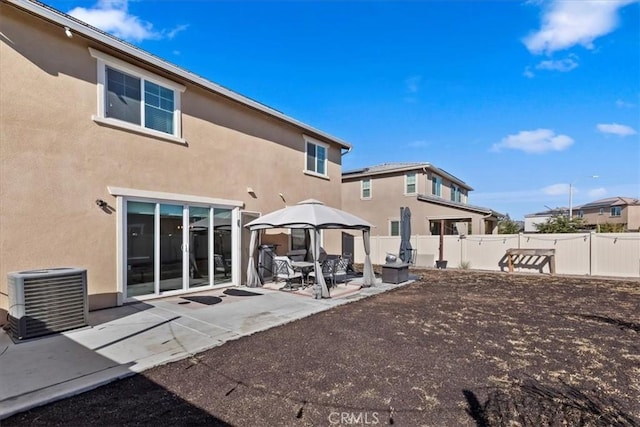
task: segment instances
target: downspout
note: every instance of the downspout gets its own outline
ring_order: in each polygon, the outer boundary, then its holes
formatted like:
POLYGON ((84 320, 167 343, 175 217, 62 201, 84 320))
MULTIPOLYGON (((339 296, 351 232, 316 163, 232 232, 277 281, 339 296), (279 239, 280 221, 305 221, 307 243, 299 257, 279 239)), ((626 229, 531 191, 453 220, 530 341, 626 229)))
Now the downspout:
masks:
POLYGON ((350 153, 353 147, 351 145, 345 152, 341 153, 341 156, 343 156, 350 153))
MULTIPOLYGON (((427 171, 427 167, 424 167, 423 165, 422 169, 425 175, 426 178, 428 176, 427 171)), ((425 182, 425 186, 428 187, 428 185, 426 185, 426 182, 428 182, 428 179, 426 179, 425 182)), ((426 187, 425 190, 424 194, 426 194, 426 187)))

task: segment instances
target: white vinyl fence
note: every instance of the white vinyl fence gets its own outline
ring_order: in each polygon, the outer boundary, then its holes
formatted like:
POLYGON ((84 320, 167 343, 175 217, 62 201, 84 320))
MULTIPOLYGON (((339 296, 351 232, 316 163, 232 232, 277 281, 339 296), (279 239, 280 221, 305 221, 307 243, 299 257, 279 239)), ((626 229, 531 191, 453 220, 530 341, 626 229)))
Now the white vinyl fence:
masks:
MULTIPOLYGON (((507 271, 505 254, 507 249, 555 249, 556 274, 607 276, 640 278, 640 233, 587 233, 565 234, 520 234, 516 235, 471 235, 462 237, 458 236, 444 236, 443 249, 448 268, 465 268, 484 270, 507 271)), ((411 239, 412 246, 416 251, 416 266, 425 267, 433 267, 439 255, 439 236, 422 236, 414 235, 411 239)), ((374 264, 384 264, 387 254, 398 254, 400 243, 400 237, 371 236, 371 259, 374 264)), ((362 237, 356 237, 354 243, 355 252, 354 257, 355 262, 362 263, 364 259, 362 237)), ((526 267, 519 267, 518 271, 537 271, 526 267)), ((543 271, 550 271, 547 264, 543 271)))

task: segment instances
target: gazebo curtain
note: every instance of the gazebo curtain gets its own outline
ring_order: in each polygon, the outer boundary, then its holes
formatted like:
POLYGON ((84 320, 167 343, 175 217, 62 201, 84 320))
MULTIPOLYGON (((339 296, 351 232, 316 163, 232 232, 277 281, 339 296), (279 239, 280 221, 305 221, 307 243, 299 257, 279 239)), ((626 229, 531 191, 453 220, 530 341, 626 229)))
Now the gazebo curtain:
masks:
POLYGON ((320 230, 314 228, 310 234, 311 240, 311 244, 314 266, 314 275, 315 281, 313 291, 315 299, 324 298, 328 298, 330 295, 327 287, 319 260, 320 250, 320 230))
POLYGON ((261 283, 256 266, 255 257, 256 248, 257 244, 259 230, 252 230, 251 233, 249 248, 249 258, 247 270, 247 287, 260 287, 261 283))
POLYGON ((368 287, 374 285, 376 281, 370 257, 370 230, 366 228, 363 232, 363 239, 365 255, 363 277, 363 285, 368 287))

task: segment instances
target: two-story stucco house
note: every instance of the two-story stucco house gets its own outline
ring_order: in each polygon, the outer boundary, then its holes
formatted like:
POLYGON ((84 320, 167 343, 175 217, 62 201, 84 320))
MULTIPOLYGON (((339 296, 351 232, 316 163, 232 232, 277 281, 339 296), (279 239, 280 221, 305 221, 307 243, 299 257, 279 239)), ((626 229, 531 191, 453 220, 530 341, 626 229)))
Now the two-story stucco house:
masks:
POLYGON ((500 214, 490 209, 468 204, 468 194, 473 188, 453 175, 429 163, 414 163, 390 163, 342 172, 342 205, 343 209, 362 217, 376 226, 371 235, 390 236, 399 235, 400 207, 409 207, 412 213, 412 234, 423 235, 438 235, 443 227, 443 234, 488 234, 497 233, 497 224, 500 214))
POLYGON ((57 267, 78 267, 87 270, 90 309, 114 306, 125 301, 191 292, 223 285, 240 285, 246 268, 247 235, 242 225, 257 216, 312 197, 330 206, 341 207, 341 156, 350 144, 207 80, 40 3, 24 0, 1 0, 0 11, 0 309, 7 309, 8 272, 57 267))
POLYGON ((576 216, 583 218, 585 226, 589 228, 599 230, 603 225, 608 224, 620 227, 625 231, 636 231, 640 230, 640 199, 629 197, 612 197, 598 200, 576 207, 573 214, 576 216))

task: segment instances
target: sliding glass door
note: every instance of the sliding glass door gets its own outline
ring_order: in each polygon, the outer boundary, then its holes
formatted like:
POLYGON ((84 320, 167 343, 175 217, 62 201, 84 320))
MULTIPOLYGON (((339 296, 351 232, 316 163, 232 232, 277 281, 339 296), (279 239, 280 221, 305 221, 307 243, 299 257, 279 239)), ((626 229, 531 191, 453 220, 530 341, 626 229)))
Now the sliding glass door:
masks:
POLYGON ((189 207, 189 288, 195 288, 210 285, 210 238, 209 234, 210 226, 210 208, 194 207, 189 207))
POLYGON ((153 294, 155 293, 155 283, 156 279, 155 272, 155 217, 156 203, 129 201, 127 205, 126 222, 127 226, 126 249, 127 281, 126 296, 131 297, 153 294))
POLYGON ((184 267, 183 263, 184 259, 183 253, 185 248, 183 231, 184 227, 183 220, 185 207, 181 205, 159 204, 159 247, 160 257, 159 268, 159 289, 160 293, 168 291, 179 290, 183 288, 184 267))
POLYGON ((124 253, 126 265, 126 298, 159 295, 197 289, 231 282, 232 260, 232 209, 173 203, 157 203, 145 201, 127 200, 125 222, 126 233, 124 253))

